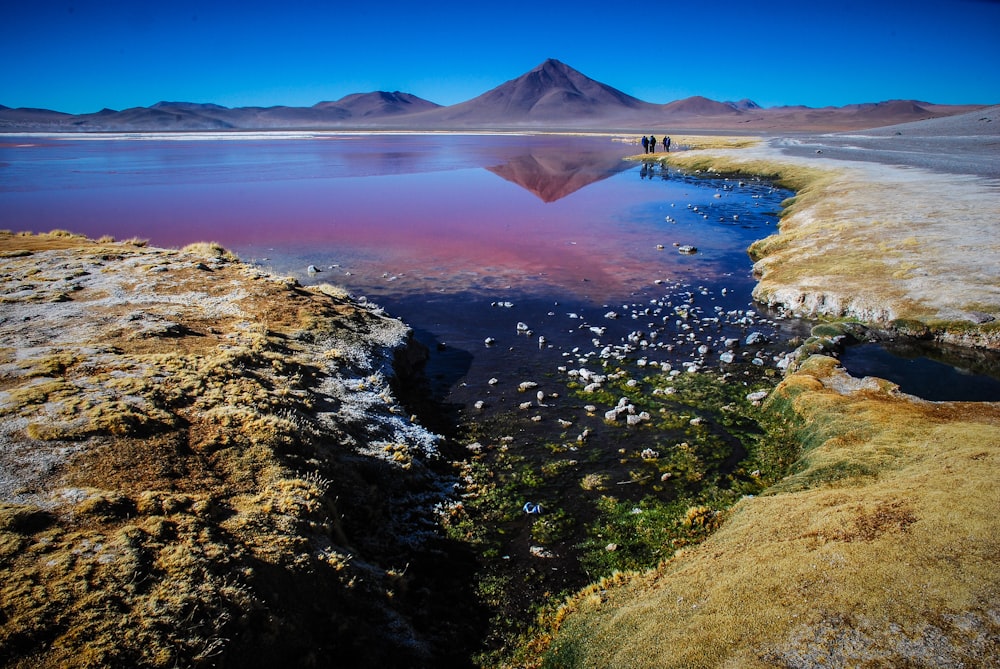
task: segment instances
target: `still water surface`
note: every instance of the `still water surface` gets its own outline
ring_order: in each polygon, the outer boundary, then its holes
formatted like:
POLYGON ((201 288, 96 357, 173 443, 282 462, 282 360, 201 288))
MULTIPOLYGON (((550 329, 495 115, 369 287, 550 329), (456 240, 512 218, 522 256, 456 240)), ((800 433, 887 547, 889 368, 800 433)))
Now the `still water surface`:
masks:
POLYGON ((429 367, 438 397, 465 407, 479 399, 498 407, 519 380, 550 372, 558 363, 581 364, 603 347, 655 332, 657 342, 639 353, 657 362, 719 366, 725 340, 760 332, 768 344, 739 350, 740 356, 772 366, 782 344, 806 325, 760 312, 748 298, 753 284, 746 249, 750 242, 775 232, 780 202, 791 194, 761 182, 695 177, 621 160, 637 146, 611 137, 367 134, 110 136, 97 140, 8 136, 0 141, 0 228, 39 231, 61 228, 90 236, 141 237, 158 246, 177 247, 196 241, 214 241, 277 273, 296 276, 303 283, 330 282, 373 300, 410 324, 433 352, 429 367), (697 247, 695 254, 679 254, 677 244, 697 247), (517 323, 527 324, 532 336, 517 332, 517 323))
MULTIPOLYGON (((141 237, 158 246, 176 247, 197 241, 214 241, 277 273, 297 276, 302 283, 331 282, 377 302, 410 324, 433 352, 430 369, 439 398, 465 405, 483 398, 499 408, 506 390, 570 357, 623 339, 634 332, 665 328, 658 356, 675 364, 690 358, 709 335, 689 337, 696 316, 743 322, 732 327, 713 324, 717 340, 747 335, 751 281, 745 249, 751 241, 773 232, 780 201, 789 194, 761 182, 698 179, 621 160, 637 151, 635 145, 608 137, 443 135, 323 135, 308 137, 223 137, 69 139, 9 138, 0 150, 0 208, 6 229, 44 231, 60 227, 90 236, 141 237), (692 320, 675 323, 674 302, 684 304, 692 320), (677 245, 695 245, 697 254, 679 254, 677 245), (518 322, 530 326, 531 338, 517 331, 518 322)), ((768 340, 777 341, 776 325, 762 322, 768 340)))

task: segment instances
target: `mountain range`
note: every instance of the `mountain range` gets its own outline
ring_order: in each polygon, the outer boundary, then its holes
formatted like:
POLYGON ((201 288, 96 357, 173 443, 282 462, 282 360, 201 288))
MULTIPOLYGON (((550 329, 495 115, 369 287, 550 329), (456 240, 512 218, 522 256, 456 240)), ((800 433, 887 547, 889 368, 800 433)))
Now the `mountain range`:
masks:
POLYGON ((442 106, 408 93, 380 91, 354 94, 308 107, 271 106, 229 108, 215 104, 183 102, 160 102, 150 106, 75 115, 45 109, 0 107, 0 132, 124 132, 263 130, 605 130, 613 131, 736 130, 755 132, 856 130, 953 115, 974 110, 980 105, 938 105, 910 100, 903 100, 819 108, 798 106, 762 108, 751 100, 721 102, 697 96, 662 104, 648 103, 590 78, 557 60, 551 59, 522 75, 461 104, 442 106))

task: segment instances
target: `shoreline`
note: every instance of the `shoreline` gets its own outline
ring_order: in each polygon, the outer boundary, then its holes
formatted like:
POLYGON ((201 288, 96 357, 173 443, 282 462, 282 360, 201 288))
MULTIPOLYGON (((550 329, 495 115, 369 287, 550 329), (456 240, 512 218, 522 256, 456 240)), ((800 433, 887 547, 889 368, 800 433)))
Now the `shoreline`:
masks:
POLYGON ((1000 350, 1000 245, 996 221, 1000 221, 1000 181, 983 177, 938 173, 926 169, 825 158, 822 154, 788 156, 774 141, 741 148, 711 148, 635 157, 640 160, 660 160, 677 167, 720 174, 763 174, 796 191, 783 212, 778 233, 750 246, 757 283, 753 295, 761 304, 783 307, 797 316, 856 320, 891 331, 992 350, 1000 350))

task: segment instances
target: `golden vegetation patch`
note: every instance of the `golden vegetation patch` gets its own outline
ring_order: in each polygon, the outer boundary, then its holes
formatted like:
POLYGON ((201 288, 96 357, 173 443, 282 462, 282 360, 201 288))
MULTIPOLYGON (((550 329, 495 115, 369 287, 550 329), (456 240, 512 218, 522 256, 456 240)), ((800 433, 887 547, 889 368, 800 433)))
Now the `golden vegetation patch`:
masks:
POLYGON ((1000 472, 1000 404, 917 402, 886 387, 849 378, 832 359, 816 356, 781 384, 768 401, 768 410, 786 420, 803 444, 803 456, 794 473, 762 497, 743 499, 715 535, 648 573, 630 575, 614 585, 598 584, 572 597, 549 621, 551 640, 541 666, 570 667, 983 666, 984 658, 995 656, 1000 579, 994 567, 1000 557, 1000 493, 993 483, 1000 472))
POLYGON ((5 297, 0 360, 0 664, 15 666, 187 666, 223 662, 232 666, 306 665, 335 655, 348 664, 421 654, 409 618, 422 614, 404 598, 391 597, 409 582, 396 560, 408 538, 395 528, 391 505, 430 484, 408 473, 434 439, 405 423, 379 370, 391 348, 405 344, 405 327, 331 289, 313 290, 259 273, 216 244, 195 245, 179 251, 149 248, 135 242, 92 241, 58 231, 46 235, 0 234, 0 291, 5 297), (392 468, 395 474, 373 494, 366 469, 392 468), (377 461, 368 453, 382 453, 382 442, 395 445, 377 461))

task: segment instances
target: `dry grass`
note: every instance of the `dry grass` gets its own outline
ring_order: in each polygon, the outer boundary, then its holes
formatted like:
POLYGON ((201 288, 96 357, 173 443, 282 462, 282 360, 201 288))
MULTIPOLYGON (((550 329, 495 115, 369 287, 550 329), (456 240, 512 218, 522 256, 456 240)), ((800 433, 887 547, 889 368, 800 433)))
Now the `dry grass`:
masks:
POLYGON ((1000 218, 1000 199, 983 180, 875 165, 787 157, 770 148, 758 146, 733 150, 721 148, 685 151, 659 157, 676 166, 706 173, 763 175, 797 192, 786 204, 778 234, 756 242, 750 249, 760 281, 753 294, 757 300, 807 316, 850 317, 884 326, 897 319, 923 322, 940 338, 966 345, 1000 348, 1000 278, 995 260, 1000 250, 992 222, 1000 218), (962 306, 973 303, 976 310, 962 306))
POLYGON ((833 359, 815 357, 781 384, 770 400, 769 410, 788 416, 806 448, 798 470, 766 496, 741 501, 718 533, 650 573, 623 579, 624 585, 597 584, 572 598, 554 620, 559 628, 544 667, 613 667, 998 666, 1000 577, 995 568, 1000 558, 1000 492, 994 484, 1000 472, 1000 406, 993 404, 938 404, 912 401, 872 382, 857 382, 835 368, 833 359))
POLYGON ((432 454, 434 438, 402 418, 382 373, 392 349, 406 343, 406 327, 331 291, 308 290, 242 265, 219 245, 205 244, 172 251, 53 233, 46 235, 0 235, 5 318, 0 327, 0 551, 0 664, 7 666, 179 666, 223 662, 233 666, 304 665, 335 655, 350 665, 364 657, 387 662, 394 656, 420 657, 422 643, 407 622, 414 611, 391 594, 406 584, 395 561, 408 537, 395 526, 393 504, 402 504, 428 484, 414 464, 432 454), (366 476, 382 469, 394 470, 374 494, 366 476), (381 444, 398 444, 390 454, 381 444))

